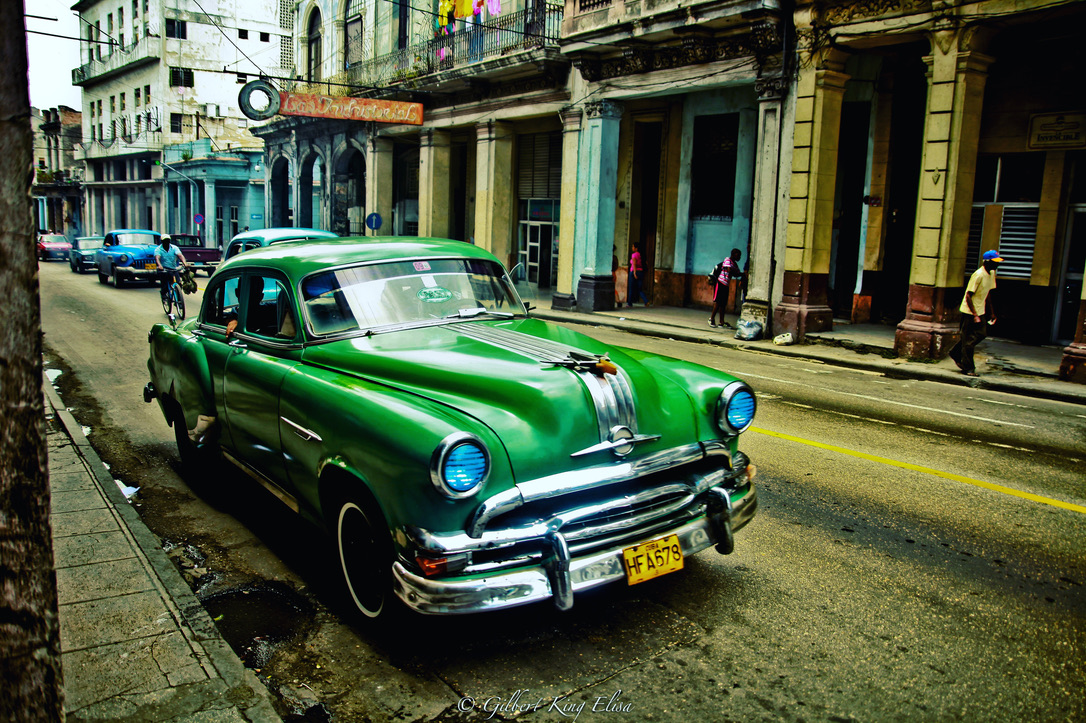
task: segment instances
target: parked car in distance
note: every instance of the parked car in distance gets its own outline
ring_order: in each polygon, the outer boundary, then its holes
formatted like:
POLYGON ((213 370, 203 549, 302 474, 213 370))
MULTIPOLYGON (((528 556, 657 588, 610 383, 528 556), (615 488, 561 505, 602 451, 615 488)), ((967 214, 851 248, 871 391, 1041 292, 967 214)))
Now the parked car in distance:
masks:
POLYGON ((177 233, 179 234, 169 234, 172 243, 178 246, 184 255, 186 260, 194 272, 204 270, 209 277, 214 271, 221 259, 222 255, 221 249, 217 247, 206 247, 203 242, 198 236, 191 234, 177 233))
POLYGON ((363 617, 378 618, 403 605, 425 614, 473 613, 549 600, 564 611, 579 593, 608 583, 636 584, 681 570, 686 558, 712 546, 723 555, 733 551, 735 533, 753 518, 757 505, 753 467, 738 443, 755 416, 755 392, 736 377, 704 366, 601 342, 564 327, 531 317, 499 259, 473 244, 437 239, 382 237, 279 244, 225 260, 208 283, 199 314, 184 323, 156 324, 151 330, 145 401, 156 400, 173 431, 183 463, 194 483, 208 478, 223 458, 248 474, 220 477, 209 493, 221 495, 232 480, 255 478, 290 508, 328 531, 350 600, 363 617))
POLYGON ((103 244, 104 236, 84 236, 75 238, 72 243, 69 258, 70 267, 72 271, 82 273, 96 267, 96 254, 103 244))
POLYGON ((137 280, 152 282, 157 280, 157 265, 154 259, 154 249, 159 244, 160 234, 154 231, 139 229, 118 229, 107 232, 104 237, 102 248, 98 249, 95 257, 99 282, 105 284, 112 280, 114 286, 121 289, 126 282, 137 280))
POLYGON ((61 234, 40 234, 37 239, 36 248, 38 258, 43 261, 54 260, 68 260, 71 245, 67 238, 61 234))
POLYGON ((335 233, 318 229, 308 228, 282 227, 246 231, 235 235, 227 245, 223 256, 224 260, 232 258, 242 252, 283 242, 311 239, 332 238, 339 238, 335 233))

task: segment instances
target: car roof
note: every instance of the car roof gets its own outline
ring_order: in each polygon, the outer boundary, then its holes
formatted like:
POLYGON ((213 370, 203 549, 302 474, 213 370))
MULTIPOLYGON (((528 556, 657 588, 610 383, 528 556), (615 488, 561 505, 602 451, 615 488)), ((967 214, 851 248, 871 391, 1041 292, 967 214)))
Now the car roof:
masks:
POLYGON ((307 237, 338 238, 338 235, 332 232, 314 228, 296 227, 271 227, 273 228, 258 229, 242 232, 234 236, 231 241, 251 239, 266 239, 271 241, 307 237))
POLYGON ((107 233, 116 234, 136 234, 159 235, 159 232, 145 229, 132 229, 122 228, 120 229, 112 229, 107 233))
POLYGON ((94 240, 100 240, 104 239, 104 236, 96 235, 90 236, 80 236, 76 237, 76 240, 83 240, 87 239, 94 240))
POLYGON ((240 269, 246 267, 277 268, 296 278, 301 278, 311 273, 332 267, 379 261, 436 258, 463 257, 498 261, 490 252, 466 242, 434 238, 404 237, 338 237, 334 239, 308 241, 304 243, 282 243, 256 249, 233 257, 219 266, 219 270, 240 269))

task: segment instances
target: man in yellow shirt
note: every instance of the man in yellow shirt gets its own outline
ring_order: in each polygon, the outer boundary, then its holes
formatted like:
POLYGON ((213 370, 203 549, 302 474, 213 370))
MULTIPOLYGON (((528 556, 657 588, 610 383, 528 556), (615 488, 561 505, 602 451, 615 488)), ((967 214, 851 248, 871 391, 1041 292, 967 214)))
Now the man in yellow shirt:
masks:
POLYGON ((949 352, 950 357, 966 376, 978 377, 975 367, 974 354, 975 348, 987 335, 988 327, 996 322, 996 318, 991 293, 996 287, 996 270, 1003 261, 998 251, 990 250, 982 254, 982 265, 970 276, 960 308, 962 314, 960 324, 960 339, 949 352))

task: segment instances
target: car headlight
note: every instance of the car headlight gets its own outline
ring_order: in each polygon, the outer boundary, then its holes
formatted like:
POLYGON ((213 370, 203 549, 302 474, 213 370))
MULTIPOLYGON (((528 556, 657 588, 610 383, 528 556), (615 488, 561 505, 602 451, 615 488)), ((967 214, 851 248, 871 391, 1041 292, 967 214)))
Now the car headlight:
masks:
POLYGON ((121 254, 118 258, 118 263, 121 264, 125 264, 129 260, 127 255, 125 254, 121 254))
POLYGON ((743 382, 736 381, 725 387, 717 401, 717 421, 720 428, 726 435, 733 435, 738 434, 746 430, 752 422, 756 411, 756 400, 753 390, 743 382))
POLYGON ((430 472, 431 480, 437 490, 443 495, 451 499, 461 499, 469 497, 477 493, 487 479, 490 468, 490 458, 488 450, 481 440, 473 434, 459 432, 450 435, 440 442, 432 455, 430 472))

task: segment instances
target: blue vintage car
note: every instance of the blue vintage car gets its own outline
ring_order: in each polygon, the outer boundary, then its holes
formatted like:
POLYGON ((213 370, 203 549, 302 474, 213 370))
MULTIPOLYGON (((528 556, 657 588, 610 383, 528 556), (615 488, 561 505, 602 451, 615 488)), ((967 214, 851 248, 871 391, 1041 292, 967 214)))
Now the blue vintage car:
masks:
POLYGON ((102 248, 96 252, 95 257, 99 282, 103 284, 108 284, 111 278, 114 286, 120 289, 127 281, 142 280, 152 282, 156 280, 158 272, 153 253, 160 240, 160 234, 154 231, 139 229, 116 229, 105 234, 102 248))

